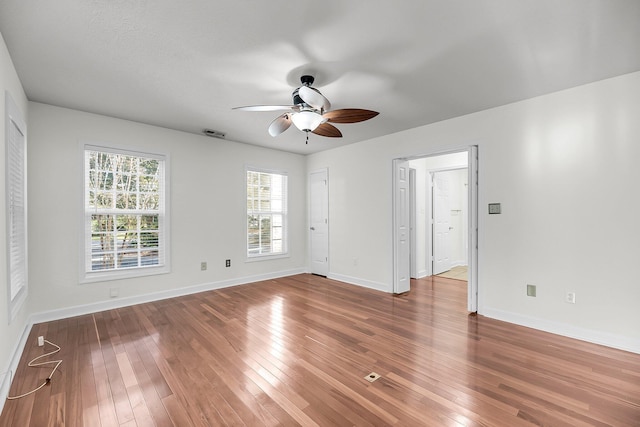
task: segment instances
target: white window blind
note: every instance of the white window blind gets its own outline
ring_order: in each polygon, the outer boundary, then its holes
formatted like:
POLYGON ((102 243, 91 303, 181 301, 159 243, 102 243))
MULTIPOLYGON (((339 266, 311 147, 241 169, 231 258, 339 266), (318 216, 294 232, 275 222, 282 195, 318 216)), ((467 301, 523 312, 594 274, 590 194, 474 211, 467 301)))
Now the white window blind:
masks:
POLYGON ((19 110, 7 91, 6 96, 6 183, 7 225, 7 251, 9 275, 8 291, 9 295, 9 311, 10 321, 14 318, 26 297, 28 285, 27 266, 27 223, 26 170, 26 126, 19 110))
POLYGON ((287 253, 287 175, 283 173, 278 173, 247 169, 246 179, 247 183, 247 254, 249 258, 274 255, 282 255, 287 253))
MULTIPOLYGON (((114 272, 119 273, 118 277, 133 271, 137 276, 145 269, 156 269, 166 267, 167 249, 167 230, 165 214, 165 158, 161 155, 130 152, 101 147, 85 146, 85 272, 88 276, 101 278, 114 272)), ((148 270, 149 275, 156 273, 148 270)))

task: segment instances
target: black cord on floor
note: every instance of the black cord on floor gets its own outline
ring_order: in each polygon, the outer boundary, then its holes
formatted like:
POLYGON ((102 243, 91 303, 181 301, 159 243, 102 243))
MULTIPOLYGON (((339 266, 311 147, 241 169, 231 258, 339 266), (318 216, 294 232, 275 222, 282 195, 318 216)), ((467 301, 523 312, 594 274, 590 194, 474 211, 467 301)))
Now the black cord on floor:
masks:
POLYGON ((14 396, 8 396, 7 399, 12 400, 19 399, 34 393, 50 383, 53 375, 59 366, 62 362, 62 360, 57 360, 40 362, 36 363, 40 359, 53 355, 61 350, 60 346, 57 345, 45 339, 44 342, 56 347, 56 349, 48 353, 39 356, 31 360, 28 364, 29 367, 37 367, 49 364, 55 364, 50 374, 42 384, 36 388, 30 391, 20 395, 14 396))

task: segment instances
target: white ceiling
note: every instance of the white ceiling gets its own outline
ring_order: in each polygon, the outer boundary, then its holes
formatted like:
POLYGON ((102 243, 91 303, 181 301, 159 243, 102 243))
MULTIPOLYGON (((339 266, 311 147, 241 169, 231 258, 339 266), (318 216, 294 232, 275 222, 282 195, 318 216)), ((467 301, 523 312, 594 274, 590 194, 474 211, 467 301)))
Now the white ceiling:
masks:
POLYGON ((226 139, 299 153, 311 153, 376 137, 618 75, 640 70, 640 0, 336 0, 312 1, 216 0, 1 0, 0 5, 0 28, 27 95, 30 100, 196 133, 207 127, 227 133, 226 139), (362 123, 337 125, 345 136, 338 140, 311 135, 307 146, 304 134, 293 128, 273 139, 266 129, 279 112, 249 112, 232 110, 233 106, 291 103, 291 93, 305 72, 316 75, 316 86, 333 103, 333 109, 355 107, 379 111, 381 115, 362 123))

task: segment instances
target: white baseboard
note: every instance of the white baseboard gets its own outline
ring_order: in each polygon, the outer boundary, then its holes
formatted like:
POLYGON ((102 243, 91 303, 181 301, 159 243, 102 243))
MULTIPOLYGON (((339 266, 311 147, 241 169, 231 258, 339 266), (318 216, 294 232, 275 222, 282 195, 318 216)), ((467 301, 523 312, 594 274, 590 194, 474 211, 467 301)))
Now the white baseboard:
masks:
POLYGON ((495 319, 563 336, 630 352, 640 354, 640 340, 599 331, 582 328, 566 324, 528 316, 502 310, 484 307, 479 312, 479 314, 495 319))
POLYGON ((11 382, 13 378, 13 375, 16 371, 33 323, 27 322, 18 341, 14 346, 9 365, 6 370, 0 377, 0 412, 1 414, 11 386, 11 382))
POLYGON ((417 273, 417 278, 420 279, 428 276, 429 275, 427 270, 422 270, 417 273))
POLYGON ((392 291, 390 285, 386 284, 353 277, 339 274, 333 274, 331 273, 326 276, 330 279, 336 280, 350 284, 359 286, 384 292, 391 293, 392 291))

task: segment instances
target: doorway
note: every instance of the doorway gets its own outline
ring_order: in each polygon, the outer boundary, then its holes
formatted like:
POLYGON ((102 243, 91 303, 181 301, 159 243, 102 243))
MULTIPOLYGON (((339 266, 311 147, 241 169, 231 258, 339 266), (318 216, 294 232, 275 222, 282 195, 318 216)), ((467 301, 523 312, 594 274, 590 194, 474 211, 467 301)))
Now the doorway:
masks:
POLYGON ((394 179, 393 184, 393 211, 394 273, 393 293, 403 293, 410 290, 410 281, 406 279, 412 274, 421 277, 430 276, 442 269, 446 270, 455 265, 468 264, 468 308, 470 312, 477 312, 477 225, 478 221, 477 200, 478 185, 477 178, 477 146, 471 146, 463 150, 393 160, 394 179), (452 199, 451 182, 457 187, 466 183, 465 194, 452 199), (436 230, 436 224, 432 222, 434 208, 439 210, 443 220, 436 230), (408 223, 415 227, 411 234, 417 242, 413 240, 409 246, 406 241, 406 232, 408 223), (453 235, 462 236, 461 240, 456 240, 455 252, 451 252, 451 244, 447 245, 453 235), (406 170, 415 169, 415 180, 403 180, 406 170), (433 198, 432 185, 435 181, 440 187, 441 192, 433 198), (409 201, 415 192, 416 196, 414 202, 409 201), (412 211, 415 217, 415 224, 411 217, 412 211), (409 188, 415 182, 415 188, 409 188))

